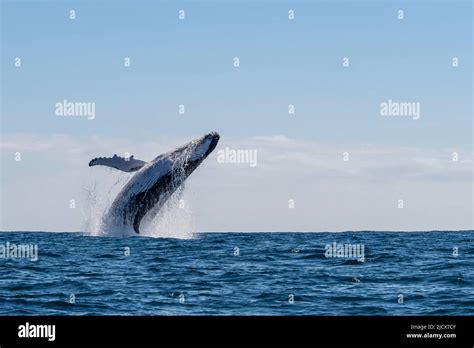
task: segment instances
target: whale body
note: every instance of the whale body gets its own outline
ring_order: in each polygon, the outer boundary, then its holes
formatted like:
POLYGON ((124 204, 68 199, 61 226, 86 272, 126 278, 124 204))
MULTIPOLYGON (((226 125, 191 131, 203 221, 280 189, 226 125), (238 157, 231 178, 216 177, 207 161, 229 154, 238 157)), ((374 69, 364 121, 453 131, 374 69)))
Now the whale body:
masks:
POLYGON ((138 160, 133 157, 125 158, 117 156, 96 158, 90 161, 89 166, 104 165, 123 171, 134 173, 118 194, 111 205, 106 211, 102 220, 102 228, 105 234, 119 232, 124 235, 140 234, 140 224, 145 215, 150 214, 156 215, 167 200, 184 182, 187 177, 194 171, 215 148, 220 138, 218 133, 213 132, 194 140, 170 152, 162 154, 150 162, 138 160))

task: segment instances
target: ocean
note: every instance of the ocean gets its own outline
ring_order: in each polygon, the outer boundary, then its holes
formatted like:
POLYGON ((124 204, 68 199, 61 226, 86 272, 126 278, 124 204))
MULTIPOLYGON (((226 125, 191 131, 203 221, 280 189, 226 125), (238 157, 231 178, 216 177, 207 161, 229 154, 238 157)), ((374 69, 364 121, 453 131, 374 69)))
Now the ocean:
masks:
POLYGON ((139 237, 123 238, 90 236, 84 233, 30 232, 0 232, 0 315, 321 315, 325 316, 344 315, 474 315, 474 231, 450 232, 375 232, 365 231, 360 232, 316 233, 199 233, 188 239, 139 237), (32 247, 31 254, 20 254, 21 245, 32 247))

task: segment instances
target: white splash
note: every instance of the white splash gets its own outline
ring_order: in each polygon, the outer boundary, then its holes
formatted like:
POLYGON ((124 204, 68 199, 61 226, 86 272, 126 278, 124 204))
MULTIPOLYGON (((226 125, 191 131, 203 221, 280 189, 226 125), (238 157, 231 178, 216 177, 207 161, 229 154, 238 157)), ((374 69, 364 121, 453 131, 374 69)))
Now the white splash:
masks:
POLYGON ((191 239, 196 231, 195 231, 192 219, 191 207, 189 199, 187 199, 184 186, 181 186, 165 203, 159 211, 158 214, 147 214, 142 221, 141 226, 141 234, 145 236, 154 237, 164 237, 182 239, 191 239))
POLYGON ((114 198, 129 179, 130 174, 117 171, 107 168, 103 168, 100 172, 95 175, 93 181, 86 183, 84 190, 85 199, 83 201, 85 202, 83 212, 84 218, 83 231, 95 236, 99 236, 103 235, 102 228, 103 220, 102 220, 105 213, 112 203, 114 198))

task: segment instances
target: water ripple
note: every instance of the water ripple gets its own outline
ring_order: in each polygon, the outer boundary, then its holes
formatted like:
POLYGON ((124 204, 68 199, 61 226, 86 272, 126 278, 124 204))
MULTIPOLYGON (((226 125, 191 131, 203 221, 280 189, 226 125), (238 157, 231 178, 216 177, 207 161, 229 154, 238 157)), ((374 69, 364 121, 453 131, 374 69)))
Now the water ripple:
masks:
POLYGON ((422 233, 368 232, 325 233, 202 233, 189 240, 162 238, 101 238, 79 233, 20 232, 0 234, 0 243, 38 244, 40 258, 36 261, 24 259, 0 259, 0 314, 9 315, 238 315, 474 315, 474 232, 432 232, 422 233), (364 257, 361 261, 353 257, 325 257, 326 246, 334 244, 364 244, 364 257), (453 247, 459 247, 459 255, 453 255, 453 247), (124 255, 125 247, 129 247, 130 255, 124 255), (70 304, 72 294, 76 300, 70 304))

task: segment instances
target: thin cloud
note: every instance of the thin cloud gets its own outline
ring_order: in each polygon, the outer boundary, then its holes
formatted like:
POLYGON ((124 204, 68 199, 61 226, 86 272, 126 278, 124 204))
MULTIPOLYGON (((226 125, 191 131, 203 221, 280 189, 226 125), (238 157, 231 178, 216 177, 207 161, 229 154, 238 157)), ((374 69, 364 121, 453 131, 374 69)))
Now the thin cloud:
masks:
MULTIPOLYGON (((459 161, 452 162, 453 149, 427 149, 403 147, 384 147, 373 145, 336 145, 293 139, 280 135, 228 139, 223 136, 216 150, 187 182, 185 197, 191 207, 196 231, 309 231, 375 229, 406 230, 441 229, 472 229, 472 153, 459 148, 459 161), (218 163, 217 152, 225 148, 257 151, 257 167, 252 167, 244 163, 218 163), (397 199, 404 199, 406 203, 403 213, 396 206, 397 199), (287 202, 292 198, 295 202, 295 209, 289 209, 287 202), (343 152, 349 152, 349 161, 343 161, 343 152)), ((164 138, 151 142, 135 142, 107 137, 93 136, 82 138, 65 134, 46 135, 24 134, 5 134, 0 144, 2 155, 2 230, 80 230, 84 225, 84 212, 90 204, 83 194, 95 189, 95 195, 113 195, 127 179, 129 175, 106 168, 89 168, 88 163, 93 157, 129 153, 142 160, 149 160, 190 140, 189 138, 164 138), (69 201, 76 198, 78 209, 69 210, 69 201), (14 162, 14 152, 22 152, 22 162, 14 162)))

